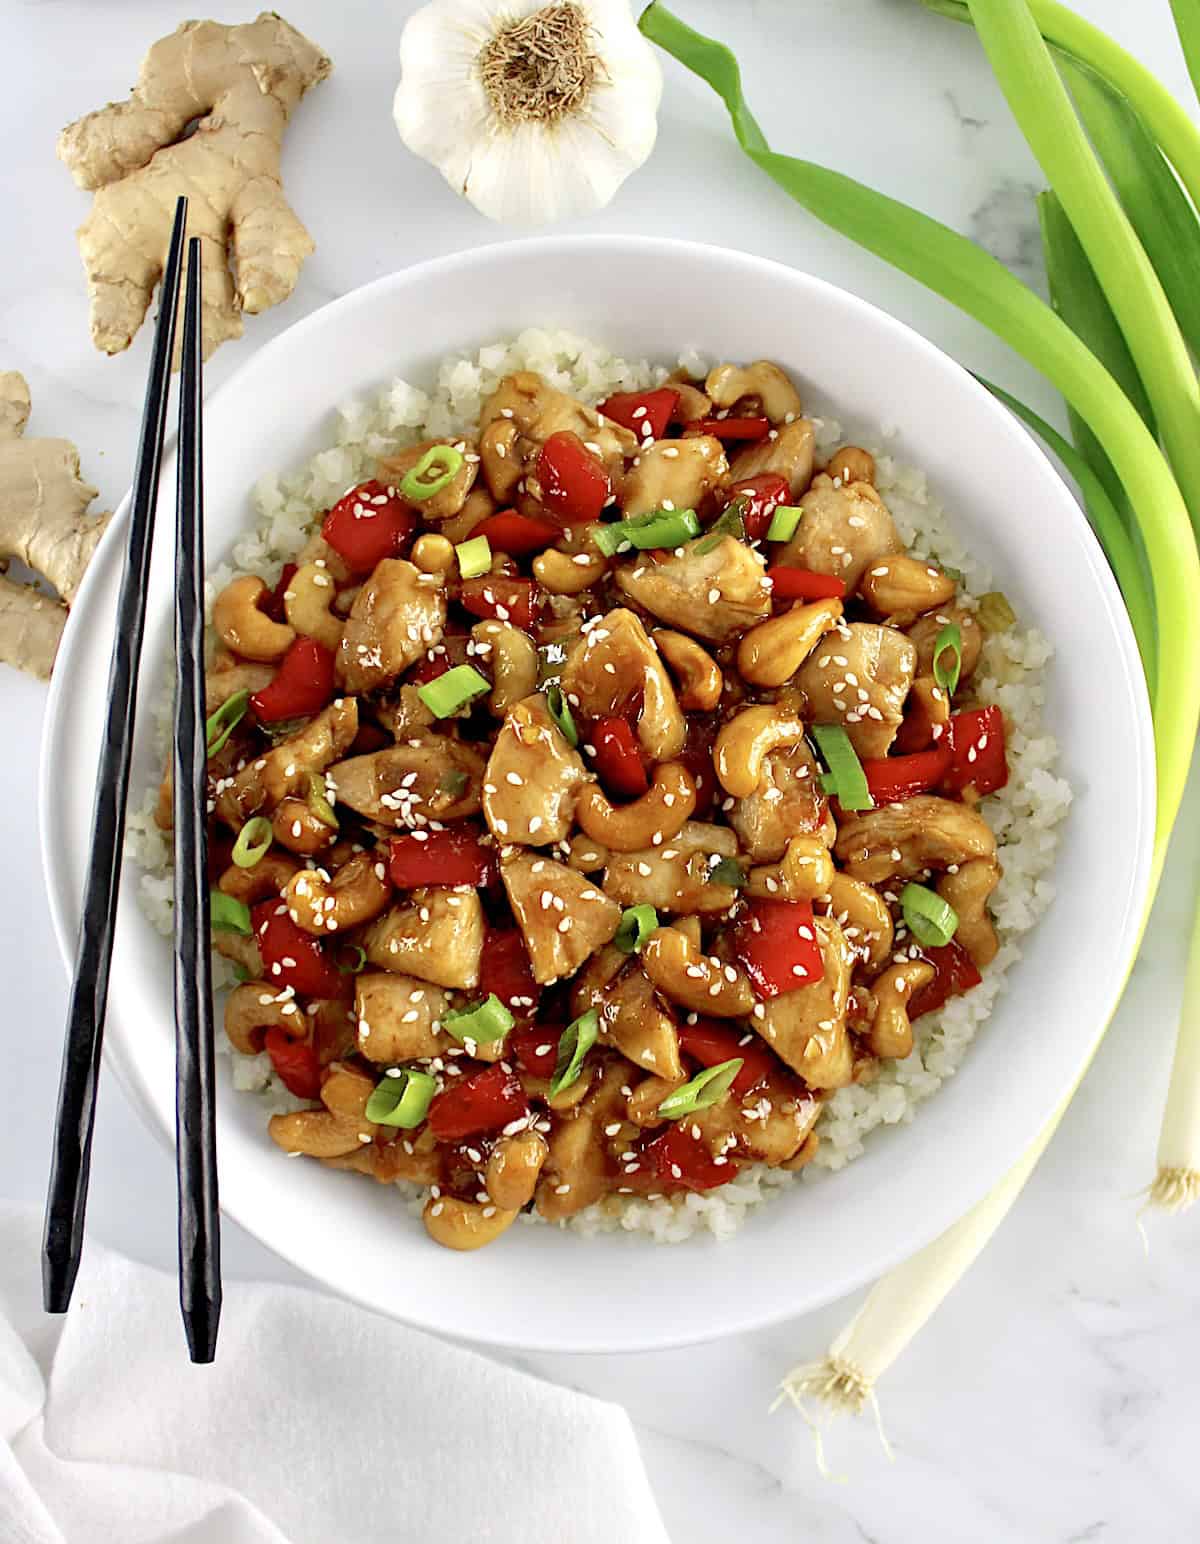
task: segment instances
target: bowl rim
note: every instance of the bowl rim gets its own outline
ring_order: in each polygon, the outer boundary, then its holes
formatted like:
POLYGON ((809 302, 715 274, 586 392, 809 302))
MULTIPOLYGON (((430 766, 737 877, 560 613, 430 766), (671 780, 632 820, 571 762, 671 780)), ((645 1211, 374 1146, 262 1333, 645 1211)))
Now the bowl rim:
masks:
MULTIPOLYGON (((1148 695, 1131 625, 1114 579, 1073 493, 1046 452, 962 365, 916 329, 852 291, 783 262, 710 243, 642 235, 545 235, 490 244, 429 259, 381 276, 328 301, 257 347, 206 400, 208 410, 224 396, 243 391, 259 372, 270 371, 276 357, 339 316, 373 303, 381 294, 438 277, 488 266, 498 255, 567 256, 580 249, 655 253, 665 260, 679 254, 742 264, 749 275, 772 276, 864 313, 871 324, 897 335, 903 346, 929 356, 955 378, 955 387, 983 402, 1001 434, 1044 463, 1060 483, 1097 558, 1094 577, 1102 593, 1131 690, 1140 791, 1132 866, 1135 877, 1114 933, 1120 967, 1102 1000, 1105 1012, 1067 1086, 1058 1090, 1051 1120, 1056 1122, 1086 1071, 1117 1007, 1140 943, 1140 926, 1148 901, 1156 808, 1153 739, 1148 695)), ((64 836, 53 818, 55 754, 70 694, 71 660, 82 636, 74 615, 84 615, 117 544, 125 539, 132 489, 120 501, 92 559, 68 619, 48 693, 38 775, 38 817, 44 879, 55 937, 69 978, 74 959, 80 899, 68 889, 64 836)), ((720 1325, 707 1331, 638 1333, 628 1324, 623 1335, 594 1335, 586 1343, 496 1328, 485 1343, 499 1349, 588 1354, 611 1354, 685 1346, 761 1329, 814 1309, 817 1305, 748 1307, 749 1299, 727 1304, 720 1325)), ((948 1182, 942 1197, 932 1197, 921 1226, 902 1244, 877 1251, 872 1264, 830 1272, 831 1284, 819 1299, 826 1304, 848 1295, 919 1252, 1005 1183, 1030 1144, 1014 1144, 1002 1172, 985 1185, 948 1182)), ((263 1228, 262 1218, 249 1221, 222 1195, 221 1210, 259 1242, 299 1270, 318 1289, 331 1290, 422 1329, 477 1344, 485 1342, 441 1318, 383 1304, 369 1291, 316 1276, 303 1252, 263 1228)), ((103 1058, 140 1114, 168 1151, 174 1148, 174 1133, 116 1046, 107 1043, 103 1058)), ((163 445, 163 488, 169 487, 175 444, 172 434, 163 445)), ((127 887, 123 905, 131 904, 127 887)))

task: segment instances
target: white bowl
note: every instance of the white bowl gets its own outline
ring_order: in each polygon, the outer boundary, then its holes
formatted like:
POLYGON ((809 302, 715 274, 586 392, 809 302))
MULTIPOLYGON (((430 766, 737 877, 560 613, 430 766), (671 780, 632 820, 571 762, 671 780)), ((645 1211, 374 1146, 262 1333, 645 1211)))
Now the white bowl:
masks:
MULTIPOLYGON (((852 426, 898 425, 897 455, 920 466, 970 542, 991 562, 1000 585, 1056 644, 1047 714, 1076 794, 1053 877, 1058 899, 1024 943, 1025 957, 959 1073, 903 1128, 875 1133, 864 1156, 822 1183, 798 1185, 752 1217, 734 1241, 657 1246, 626 1234, 589 1239, 551 1228, 517 1227, 496 1246, 466 1257, 435 1248, 391 1192, 306 1163, 288 1163, 269 1140, 257 1102, 221 1083, 219 1125, 222 1205, 267 1245, 331 1288, 415 1325, 502 1345, 565 1351, 625 1351, 686 1343, 759 1326, 824 1304, 870 1280, 941 1232, 1005 1174, 1071 1089, 1119 998, 1146 899, 1154 808, 1150 721, 1133 638, 1114 581, 1074 499, 1025 432, 959 366, 914 332, 850 294, 782 266, 726 250, 636 238, 576 238, 503 244, 433 262, 374 282, 308 317, 256 353, 206 406, 208 561, 220 560, 253 514, 249 490, 264 470, 293 466, 327 441, 332 407, 399 374, 420 379, 450 349, 471 348, 531 325, 568 326, 628 354, 670 361, 687 345, 716 358, 775 357, 798 376, 806 399, 852 426)), ((42 764, 42 837, 55 928, 69 966, 77 928, 127 505, 123 504, 91 567, 67 629, 52 685, 42 764)), ((170 1142, 174 1125, 171 951, 135 905, 136 871, 127 865, 110 990, 106 1061, 153 1126, 170 1142)), ((167 459, 149 604, 132 787, 139 792, 161 774, 152 750, 150 706, 161 694, 172 619, 173 461, 167 459)))

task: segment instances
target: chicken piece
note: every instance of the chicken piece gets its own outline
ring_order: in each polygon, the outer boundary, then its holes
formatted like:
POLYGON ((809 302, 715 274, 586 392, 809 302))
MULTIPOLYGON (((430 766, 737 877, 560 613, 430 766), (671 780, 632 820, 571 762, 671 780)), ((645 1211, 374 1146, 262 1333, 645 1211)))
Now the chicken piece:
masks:
POLYGON ((382 1184, 391 1185, 399 1179, 424 1185, 437 1184, 441 1170, 441 1157, 435 1140, 426 1126, 418 1136, 399 1130, 393 1140, 359 1145, 357 1150, 343 1156, 320 1159, 327 1167, 365 1174, 382 1184))
POLYGON ((806 696, 808 715, 818 723, 842 723, 859 757, 869 758, 885 757, 903 721, 904 705, 916 672, 917 647, 898 630, 876 623, 854 623, 842 625, 824 637, 798 671, 794 681, 806 696))
POLYGON ((402 741, 422 733, 436 724, 436 717, 426 706, 419 696, 417 686, 405 682, 389 701, 374 701, 371 711, 375 721, 397 741, 402 741))
POLYGON ((238 829, 253 814, 273 808, 287 796, 303 791, 306 795, 308 774, 323 771, 350 746, 358 732, 357 703, 353 697, 337 699, 292 736, 251 762, 221 787, 216 798, 216 814, 228 824, 238 829))
POLYGON ((623 716, 631 702, 642 701, 637 727, 639 743, 654 762, 671 760, 682 750, 686 735, 686 723, 669 676, 658 651, 635 614, 624 607, 610 611, 575 644, 562 670, 561 687, 569 702, 588 717, 623 716))
POLYGON ((621 908, 585 877, 557 861, 521 851, 501 858, 501 875, 512 909, 525 940, 535 980, 545 985, 574 973, 589 956, 612 940, 620 921, 621 908))
POLYGON ((727 815, 741 847, 754 863, 776 862, 784 855, 788 842, 793 836, 824 832, 828 818, 828 806, 820 787, 820 767, 806 741, 773 751, 765 758, 759 784, 754 793, 735 801, 727 815))
POLYGON ((378 461, 378 478, 386 486, 398 486, 404 477, 428 451, 439 445, 450 446, 463 456, 462 464, 444 487, 418 504, 420 516, 427 523, 436 524, 451 518, 461 511, 474 485, 479 471, 480 457, 474 443, 463 438, 427 440, 378 461))
POLYGON ((616 1047, 631 1063, 663 1079, 676 1080, 683 1077, 675 1019, 635 959, 604 991, 600 1007, 601 1038, 616 1047))
POLYGON ((468 990, 478 986, 484 931, 483 909, 475 891, 434 887, 412 890, 409 904, 395 906, 378 918, 364 933, 362 943, 370 963, 383 970, 409 976, 444 987, 468 990))
POLYGON ((846 1020, 851 975, 855 956, 839 924, 830 917, 815 918, 815 928, 824 966, 822 980, 782 994, 763 1003, 764 1017, 751 1019, 751 1024, 781 1058, 813 1088, 838 1088, 852 1082, 854 1054, 847 1030, 846 1020))
POLYGON ((730 476, 732 482, 763 474, 772 473, 784 477, 788 482, 792 497, 797 498, 807 489, 812 478, 814 459, 814 432, 812 423, 804 418, 778 428, 772 437, 747 446, 737 453, 731 465, 730 476))
POLYGON ((803 498, 803 514, 795 534, 774 560, 780 563, 842 578, 848 595, 854 592, 868 566, 886 555, 904 550, 887 506, 871 484, 859 481, 838 488, 826 473, 815 476, 803 498))
POLYGON ((411 562, 386 558, 379 563, 356 595, 343 631, 336 662, 337 679, 349 692, 371 691, 387 684, 441 641, 446 617, 446 600, 441 575, 421 573, 411 562))
POLYGON ((921 617, 904 631, 917 649, 917 675, 932 676, 934 651, 937 637, 947 624, 958 624, 961 636, 961 657, 960 682, 968 679, 977 667, 982 647, 983 635, 975 613, 964 606, 956 604, 942 607, 921 617))
POLYGON ((608 1150, 603 1127, 624 1118, 625 1098, 621 1091, 629 1076, 628 1064, 618 1057, 606 1060, 594 1089, 569 1113, 556 1119, 549 1141, 549 1153, 542 1168, 536 1193, 537 1211, 550 1222, 569 1217, 599 1199, 619 1183, 617 1165, 608 1150))
POLYGON ((230 698, 243 690, 252 693, 262 690, 273 680, 277 667, 272 664, 236 661, 226 654, 223 664, 214 663, 206 673, 206 709, 210 715, 230 698))
POLYGON ((770 590, 765 581, 765 565, 759 554, 731 535, 724 535, 713 546, 711 535, 686 544, 681 555, 654 564, 643 558, 617 567, 615 575, 619 588, 658 619, 678 629, 720 643, 770 616, 770 590))
POLYGON ((621 483, 619 497, 622 514, 628 518, 658 510, 696 510, 706 495, 722 483, 729 469, 721 442, 713 436, 700 435, 690 438, 655 441, 641 448, 621 483))
POLYGON ((450 1042, 439 1032, 441 1016, 446 1010, 449 999, 442 989, 414 977, 388 971, 366 971, 355 977, 355 1012, 358 1023, 357 1038, 359 1052, 372 1062, 390 1064, 436 1056, 445 1050, 450 1042))
POLYGON ((590 779, 579 753, 571 747, 548 713, 544 696, 535 693, 510 707, 495 741, 484 777, 482 803, 489 827, 502 841, 535 846, 561 842, 569 835, 580 788, 590 779))
POLYGON ((927 869, 944 869, 978 858, 991 858, 996 852, 996 838, 982 817, 969 805, 924 794, 853 815, 840 827, 834 851, 847 875, 877 886, 894 877, 911 878, 927 869))
POLYGON ((549 385, 537 373, 522 371, 505 377, 491 398, 485 403, 480 416, 479 427, 481 434, 497 417, 510 419, 522 435, 540 447, 552 434, 562 431, 574 432, 601 459, 611 477, 620 476, 626 458, 637 454, 638 440, 632 432, 600 415, 597 411, 549 385))
POLYGON ((433 731, 416 735, 392 747, 348 759, 329 768, 326 781, 338 800, 364 817, 391 827, 424 827, 430 820, 451 821, 478 813, 485 765, 482 755, 470 744, 433 731))
POLYGON ((657 910, 685 915, 718 913, 728 910, 737 901, 738 889, 728 884, 716 882, 710 877, 715 863, 721 858, 735 859, 738 851, 736 838, 728 828, 690 820, 667 844, 634 852, 610 854, 604 877, 604 892, 624 907, 647 903, 657 910))
POLYGON ((793 1157, 804 1143, 821 1113, 821 1102, 801 1083, 781 1069, 771 1073, 765 1082, 743 1096, 729 1094, 716 1104, 694 1115, 692 1123, 699 1126, 701 1138, 713 1153, 779 1166, 793 1157))

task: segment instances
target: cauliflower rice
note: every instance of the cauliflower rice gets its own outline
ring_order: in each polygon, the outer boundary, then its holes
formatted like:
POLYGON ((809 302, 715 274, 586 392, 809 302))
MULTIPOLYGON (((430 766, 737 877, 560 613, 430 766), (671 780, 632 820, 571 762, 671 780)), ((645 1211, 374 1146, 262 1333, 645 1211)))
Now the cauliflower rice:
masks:
MULTIPOLYGON (((826 1103, 818 1127, 822 1141, 813 1162, 799 1175, 754 1164, 716 1191, 654 1200, 611 1196, 560 1224, 588 1234, 619 1229, 648 1234, 657 1242, 681 1242, 700 1228, 724 1239, 775 1192, 821 1170, 837 1170, 864 1151, 864 1139, 881 1124, 900 1125, 958 1069, 1022 953, 1020 942, 1055 896, 1050 872, 1072 790, 1054 771, 1059 748, 1043 724, 1043 671, 1054 651, 1038 630, 1016 626, 987 636, 974 682, 979 699, 1001 706, 1009 723, 1007 787, 984 800, 983 811, 998 840, 1004 873, 990 904, 1001 947, 977 988, 916 1021, 914 1052, 904 1061, 884 1061, 874 1082, 839 1089, 826 1103)), ((669 371, 644 361, 629 362, 570 332, 529 329, 514 339, 443 360, 431 391, 398 378, 372 398, 341 403, 336 412, 333 443, 292 474, 265 474, 253 491, 259 522, 233 545, 230 561, 213 571, 207 587, 208 603, 237 573, 255 573, 272 585, 326 510, 345 490, 372 474, 374 460, 424 439, 466 432, 503 376, 517 370, 535 370, 555 386, 593 404, 613 393, 658 385, 669 371)), ((858 438, 876 456, 878 485, 906 545, 962 574, 961 599, 987 592, 991 575, 954 534, 918 469, 901 465, 887 452, 887 429, 874 439, 858 438)), ((152 788, 128 822, 127 853, 140 867, 139 904, 158 931, 170 934, 173 902, 170 843, 152 819, 158 791, 152 788)), ((242 1056, 221 1038, 218 1042, 231 1058, 233 1087, 261 1095, 264 1115, 303 1106, 278 1082, 267 1055, 242 1056)), ((845 441, 839 422, 814 418, 819 459, 845 441)), ((230 963, 214 953, 214 983, 219 989, 234 981, 230 963)), ((159 715, 160 749, 166 754, 170 711, 168 696, 159 715)), ((697 376, 706 373, 705 360, 686 352, 678 362, 697 376)), ((400 1181, 419 1214, 424 1190, 400 1181)), ((536 1213, 524 1213, 523 1221, 542 1222, 536 1213)))

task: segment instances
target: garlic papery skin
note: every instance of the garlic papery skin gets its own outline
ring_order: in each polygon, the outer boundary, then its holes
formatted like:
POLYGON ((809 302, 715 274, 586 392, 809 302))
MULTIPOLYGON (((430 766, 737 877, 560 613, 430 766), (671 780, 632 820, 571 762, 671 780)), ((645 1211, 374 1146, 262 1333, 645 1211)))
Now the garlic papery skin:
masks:
POLYGON ((639 32, 625 0, 433 0, 410 17, 400 40, 401 79, 394 100, 394 119, 405 146, 437 166, 451 186, 490 219, 538 226, 606 206, 626 177, 646 160, 655 142, 663 76, 650 44, 639 32))

